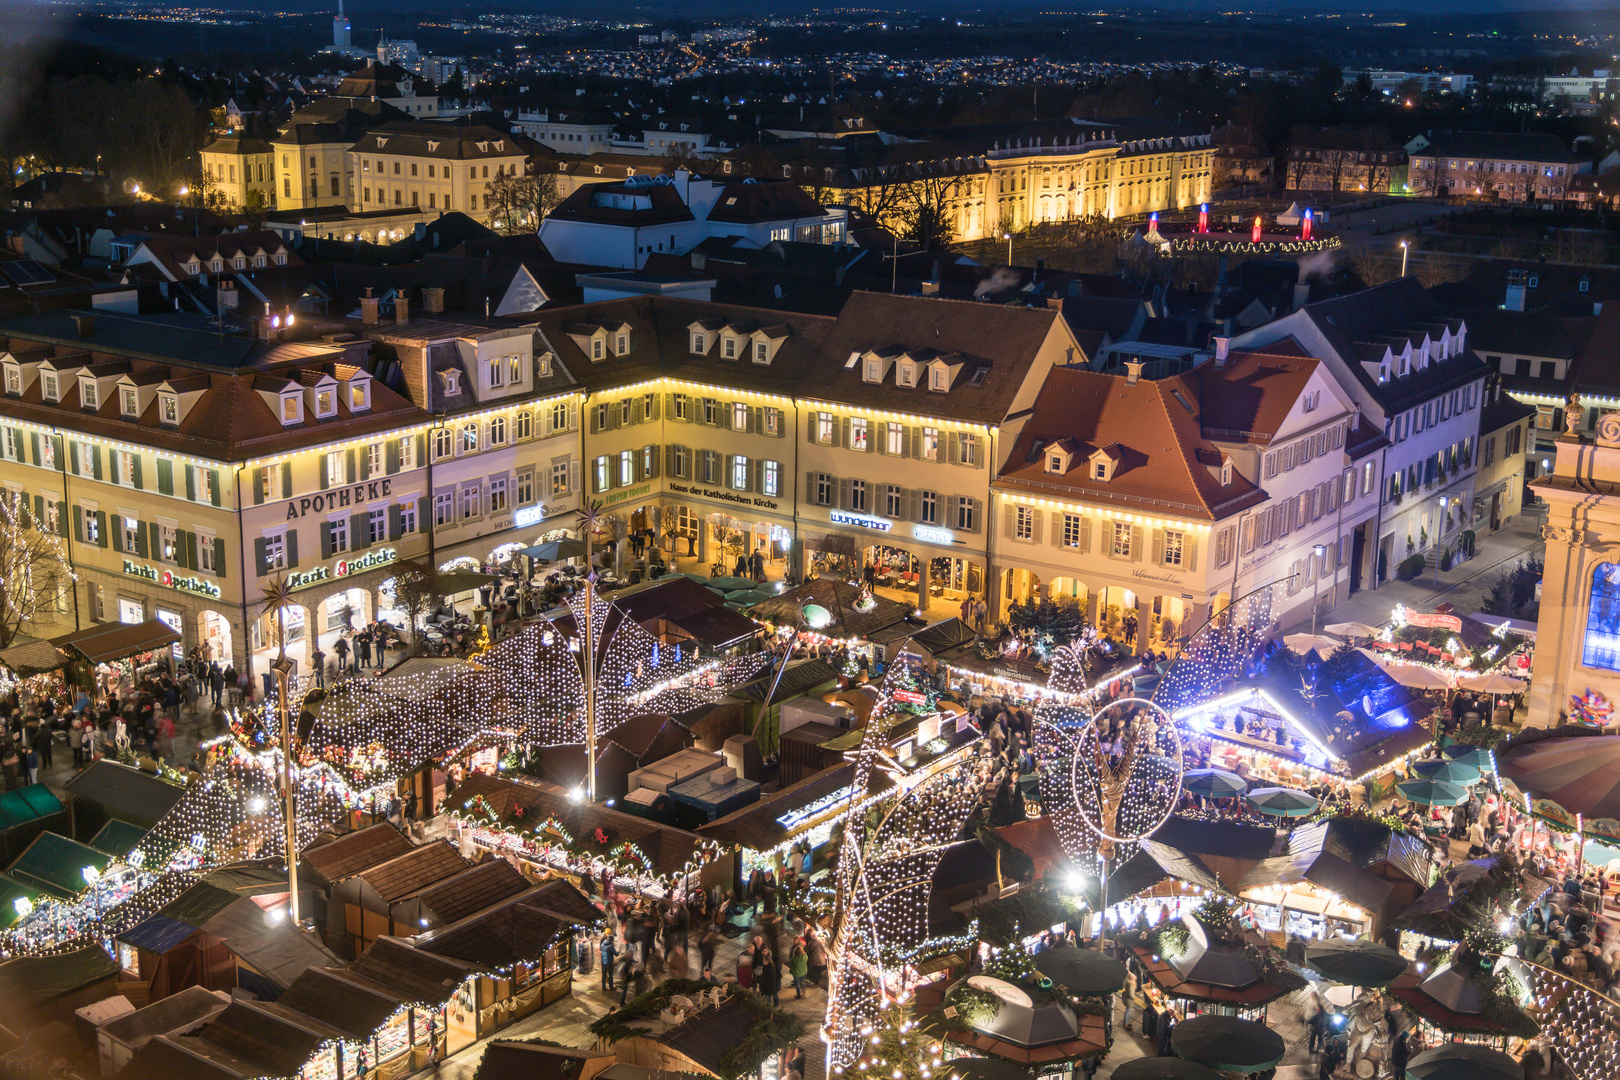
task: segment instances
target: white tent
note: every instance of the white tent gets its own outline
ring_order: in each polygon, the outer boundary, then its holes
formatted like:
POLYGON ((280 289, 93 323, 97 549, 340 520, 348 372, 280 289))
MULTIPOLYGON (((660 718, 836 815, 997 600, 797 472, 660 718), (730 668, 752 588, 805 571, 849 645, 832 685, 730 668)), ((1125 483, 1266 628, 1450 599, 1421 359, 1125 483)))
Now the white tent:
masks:
POLYGON ((1285 211, 1277 215, 1275 219, 1277 223, 1286 226, 1298 226, 1303 218, 1303 212, 1296 201, 1285 211))

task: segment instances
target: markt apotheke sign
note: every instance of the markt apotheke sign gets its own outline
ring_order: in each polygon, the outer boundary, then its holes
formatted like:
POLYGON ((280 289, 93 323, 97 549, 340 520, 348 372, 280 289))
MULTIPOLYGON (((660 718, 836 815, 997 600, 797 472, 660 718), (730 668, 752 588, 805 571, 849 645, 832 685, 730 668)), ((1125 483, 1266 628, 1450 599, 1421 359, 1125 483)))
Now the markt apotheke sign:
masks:
POLYGON ((668 490, 678 493, 775 510, 779 509, 779 504, 771 499, 753 497, 721 489, 693 487, 675 483, 667 483, 668 490))
POLYGON ((392 479, 387 478, 347 486, 316 494, 286 501, 286 520, 296 520, 311 513, 320 514, 354 506, 358 507, 372 501, 391 497, 392 479))
POLYGON ((354 576, 393 563, 397 557, 397 551, 391 547, 373 550, 354 557, 337 560, 329 566, 324 565, 315 567, 307 571, 290 572, 285 579, 289 589, 300 589, 326 581, 354 576))
POLYGON ((177 576, 171 571, 136 562, 126 559, 123 563, 123 572, 127 575, 180 591, 211 598, 219 598, 222 594, 220 588, 212 582, 192 576, 177 576))

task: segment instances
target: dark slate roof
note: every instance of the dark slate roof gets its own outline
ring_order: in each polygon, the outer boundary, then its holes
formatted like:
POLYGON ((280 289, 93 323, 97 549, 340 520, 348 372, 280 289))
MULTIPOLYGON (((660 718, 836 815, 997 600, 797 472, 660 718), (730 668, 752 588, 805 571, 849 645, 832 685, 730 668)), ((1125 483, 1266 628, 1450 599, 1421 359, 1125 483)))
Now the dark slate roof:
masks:
POLYGON ((8 874, 24 883, 64 897, 76 897, 86 889, 81 869, 92 866, 103 872, 112 861, 112 856, 52 832, 41 832, 6 870, 8 874))
POLYGON ((529 889, 529 882, 505 859, 493 859, 423 889, 416 897, 421 904, 434 912, 444 924, 454 923, 494 904, 529 889))
POLYGON ((127 1044, 171 1032, 196 1022, 225 1007, 229 1001, 200 986, 190 986, 185 989, 101 1026, 101 1030, 127 1044))
POLYGON ((1572 152, 1562 139, 1552 134, 1466 131, 1437 131, 1428 136, 1430 145, 1414 153, 1412 157, 1458 157, 1491 160, 1519 160, 1540 163, 1577 163, 1583 160, 1572 152))
MULTIPOLYGON (((838 674, 825 662, 815 657, 789 663, 776 686, 773 701, 779 702, 836 680, 838 674)), ((736 688, 735 693, 762 704, 771 693, 774 677, 774 669, 761 678, 736 688)))
POLYGON ((468 966, 443 957, 423 953, 401 939, 383 936, 357 961, 349 968, 350 972, 399 994, 403 1000, 428 1004, 439 1004, 449 1000, 465 977, 468 966))
POLYGON ((1153 836, 1156 842, 1190 853, 1256 860, 1268 857, 1275 837, 1274 829, 1226 821, 1208 821, 1172 815, 1153 836))
POLYGON ((720 1064, 726 1053, 744 1040, 760 1018, 759 1009, 734 994, 717 1007, 703 1010, 693 1015, 683 1024, 659 1036, 659 1041, 676 1050, 716 1075, 720 1075, 720 1064))
POLYGON ((826 209, 795 183, 783 180, 769 181, 745 180, 725 184, 707 216, 707 220, 731 223, 753 223, 825 216, 826 209))
POLYGON ((613 1050, 600 1051, 511 1040, 495 1040, 486 1044, 472 1080, 577 1080, 584 1061, 596 1058, 614 1059, 613 1050))
POLYGON ((367 1041, 398 1009, 402 1001, 373 984, 346 978, 343 972, 310 967, 299 975, 276 1001, 282 1006, 322 1020, 342 1030, 353 1039, 367 1041))
POLYGON ((93 944, 70 952, 36 957, 18 957, 0 964, 0 1001, 13 1008, 35 1006, 116 975, 119 969, 117 964, 100 945, 93 944))
MULTIPOLYGON (((843 762, 816 773, 776 793, 700 827, 699 834, 724 843, 735 844, 756 851, 765 851, 774 847, 789 835, 789 831, 778 819, 796 810, 814 805, 820 800, 852 786, 855 778, 855 762, 843 762)), ((874 771, 872 775, 874 790, 892 783, 884 773, 874 771)), ((822 817, 848 805, 849 795, 834 806, 828 806, 822 817)))
POLYGON ((266 922, 263 909, 251 899, 233 896, 231 904, 200 924, 200 928, 225 942, 227 948, 276 985, 285 989, 308 967, 337 966, 338 960, 315 936, 288 921, 271 924, 266 922))
POLYGON ((852 583, 820 576, 757 604, 750 609, 754 616, 780 625, 797 625, 801 603, 808 601, 825 608, 833 617, 825 632, 828 636, 845 637, 867 637, 874 632, 901 622, 913 611, 913 607, 874 593, 875 605, 868 611, 857 610, 854 606, 860 594, 860 587, 852 583))
POLYGON ((102 758, 65 782, 64 788, 76 798, 100 804, 111 814, 125 817, 149 826, 156 823, 184 796, 184 787, 164 780, 153 774, 129 767, 111 759, 102 758))
POLYGON ((121 858, 129 854, 147 833, 148 829, 113 818, 97 832, 90 842, 90 846, 107 854, 121 858))
POLYGON ((538 908, 530 906, 519 898, 470 918, 455 926, 424 934, 412 940, 418 948, 489 970, 501 969, 517 963, 538 960, 568 929, 563 921, 538 908))
POLYGON ((118 934, 117 941, 160 954, 165 953, 188 939, 198 931, 196 927, 162 915, 151 915, 131 928, 118 934))
POLYGON ((1394 886, 1325 848, 1327 826, 1324 822, 1295 832, 1291 838, 1288 854, 1258 862, 1237 886, 1240 894, 1273 885, 1289 885, 1306 882, 1342 896, 1349 902, 1375 914, 1382 909, 1394 886))
POLYGON ((300 859, 330 882, 336 883, 411 850, 411 842, 396 828, 386 822, 345 834, 325 844, 305 849, 300 859))
POLYGON ((1209 892, 1220 893, 1227 891, 1217 877, 1196 855, 1155 840, 1144 840, 1138 843, 1138 852, 1118 870, 1108 875, 1106 904, 1111 905, 1134 896, 1167 877, 1198 886, 1209 892))
POLYGON ((461 872, 470 865, 446 839, 422 845, 385 862, 374 865, 356 874, 386 903, 391 903, 461 872))

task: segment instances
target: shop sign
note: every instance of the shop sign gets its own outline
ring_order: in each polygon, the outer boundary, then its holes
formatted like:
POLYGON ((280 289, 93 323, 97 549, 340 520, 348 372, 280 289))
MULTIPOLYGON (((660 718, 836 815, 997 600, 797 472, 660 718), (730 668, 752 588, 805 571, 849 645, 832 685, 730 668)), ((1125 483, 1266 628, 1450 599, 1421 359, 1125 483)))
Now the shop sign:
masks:
POLYGON ((125 559, 123 563, 123 572, 130 576, 146 580, 173 589, 211 598, 219 598, 222 594, 220 588, 212 582, 192 576, 178 577, 170 570, 157 568, 125 559))
POLYGON ((779 509, 778 503, 770 499, 753 497, 721 489, 692 487, 674 483, 670 483, 666 486, 672 491, 683 494, 698 496, 721 501, 740 503, 773 510, 779 509))
POLYGON ((776 821, 785 829, 790 831, 846 803, 856 795, 854 785, 848 785, 825 795, 809 804, 777 817, 776 821))
POLYGON ((606 506, 628 499, 643 496, 650 492, 652 485, 647 482, 634 487, 624 489, 606 494, 602 501, 606 506))
POLYGON ((334 576, 340 578, 354 575, 394 562, 397 556, 396 549, 384 548, 370 551, 353 559, 339 560, 334 566, 334 576))
POLYGON ((829 520, 833 523, 857 526, 877 531, 886 532, 892 528, 892 523, 886 520, 868 516, 839 511, 829 513, 829 520))
POLYGON ((1177 585, 1182 584, 1182 579, 1174 574, 1158 574, 1145 569, 1136 569, 1131 572, 1134 579, 1158 582, 1177 585))
POLYGON ((286 520, 295 520, 311 513, 324 513, 352 506, 357 506, 382 498, 391 498, 392 479, 382 479, 343 487, 314 495, 287 501, 286 520))
POLYGON ((513 514, 513 526, 520 528, 527 528, 543 522, 547 515, 547 508, 543 503, 528 507, 518 507, 513 514))
POLYGON ((897 701, 909 704, 924 704, 926 701, 926 696, 919 692, 901 689, 893 690, 891 696, 897 701))
POLYGON ((954 544, 954 534, 951 530, 932 526, 918 524, 912 526, 912 531, 915 538, 925 542, 944 545, 954 544))
POLYGON ((1413 613, 1408 611, 1405 616, 1405 622, 1409 625, 1434 629, 1445 629, 1455 633, 1460 633, 1462 629, 1460 617, 1439 613, 1413 613))

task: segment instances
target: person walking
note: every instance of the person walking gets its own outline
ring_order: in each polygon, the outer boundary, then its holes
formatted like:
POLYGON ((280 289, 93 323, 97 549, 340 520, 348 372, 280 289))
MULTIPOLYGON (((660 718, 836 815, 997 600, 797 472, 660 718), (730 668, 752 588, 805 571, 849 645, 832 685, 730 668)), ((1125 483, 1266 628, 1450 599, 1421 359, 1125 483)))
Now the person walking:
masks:
POLYGON ((24 751, 24 760, 27 776, 27 784, 32 785, 37 784, 40 765, 39 753, 31 746, 24 751))
POLYGON ((809 970, 808 955, 802 938, 797 938, 794 942, 789 959, 789 972, 792 978, 796 994, 796 999, 802 999, 803 995, 804 982, 809 970))
POLYGON ((35 734, 34 745, 39 755, 41 768, 48 772, 52 765, 53 742, 51 730, 48 725, 42 723, 35 734))
POLYGON ((317 644, 311 654, 311 663, 316 684, 318 688, 325 688, 325 673, 326 655, 317 644))
POLYGON ((779 995, 781 984, 781 970, 769 948, 765 948, 761 952, 754 974, 754 978, 759 993, 774 1006, 780 1005, 779 995))
POLYGON ((226 679, 225 673, 215 661, 209 664, 208 676, 212 705, 218 707, 222 702, 226 679))
POLYGON ((340 676, 348 674, 350 647, 345 637, 340 633, 334 644, 333 648, 337 658, 337 669, 340 676))
POLYGON ((601 988, 604 993, 611 993, 614 988, 613 983, 617 950, 611 932, 603 932, 598 946, 601 971, 601 988))
POLYGON ((712 968, 714 962, 716 948, 722 937, 712 924, 702 936, 699 943, 700 951, 700 967, 706 970, 712 968))
POLYGON ((809 979, 812 985, 822 986, 827 969, 827 961, 825 948, 814 926, 806 929, 806 949, 808 956, 808 969, 809 979))

